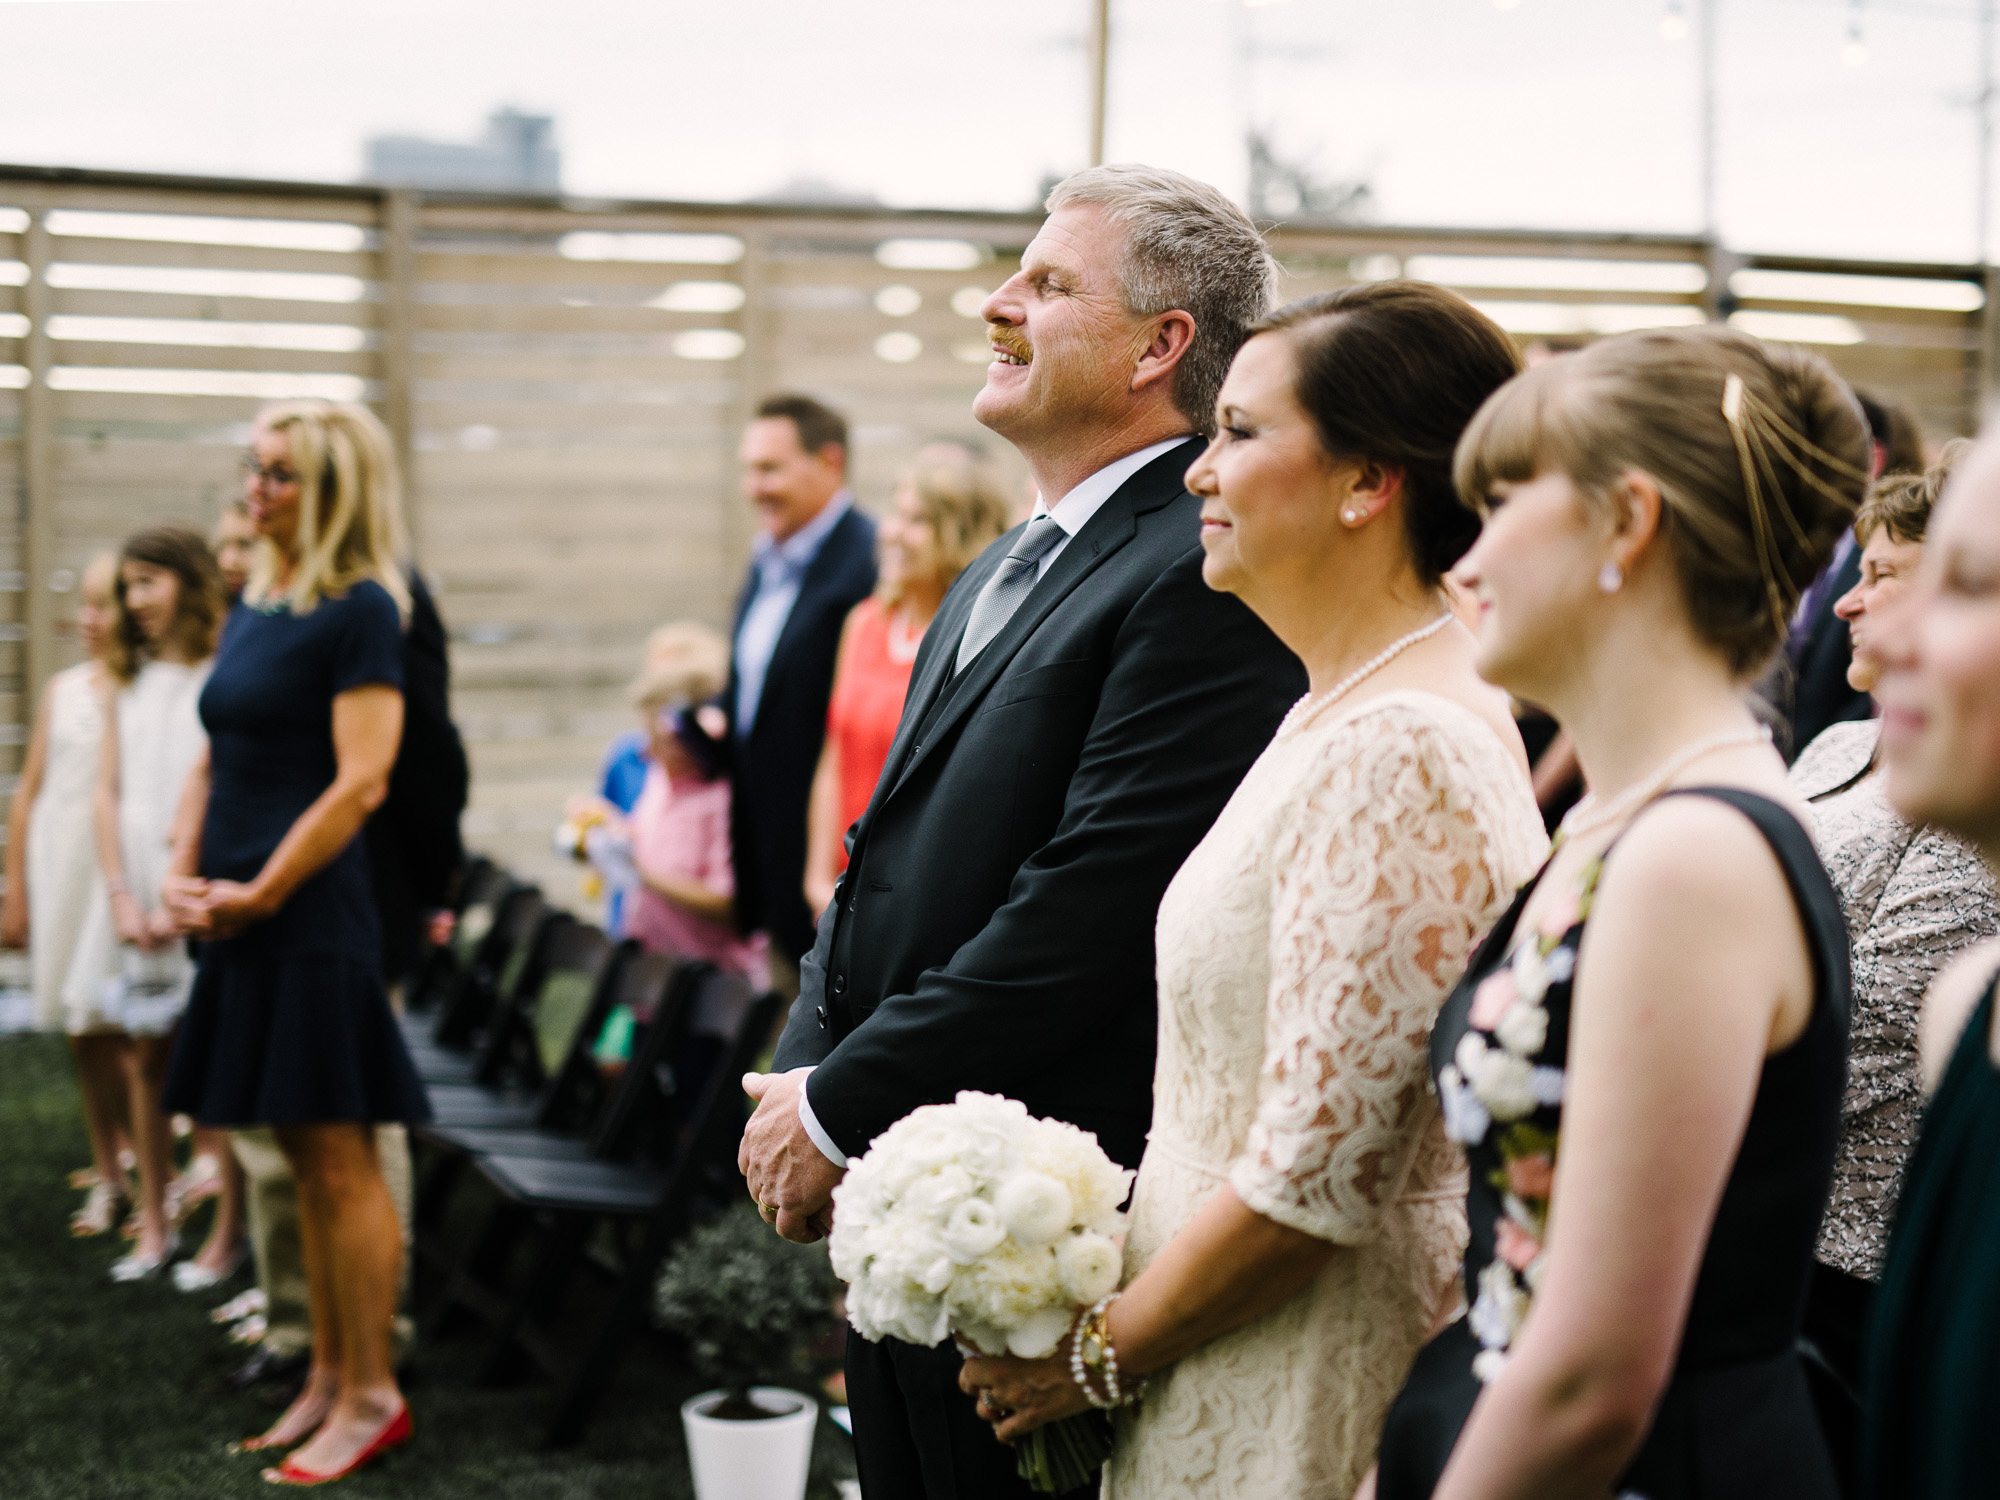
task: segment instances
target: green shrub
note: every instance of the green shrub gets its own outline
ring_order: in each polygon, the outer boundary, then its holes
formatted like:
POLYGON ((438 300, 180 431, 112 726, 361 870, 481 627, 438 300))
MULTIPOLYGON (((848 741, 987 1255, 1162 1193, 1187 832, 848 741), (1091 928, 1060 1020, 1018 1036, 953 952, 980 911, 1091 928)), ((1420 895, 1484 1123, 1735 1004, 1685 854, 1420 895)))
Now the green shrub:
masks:
POLYGON ((698 1374, 726 1391, 731 1415, 749 1405, 752 1385, 796 1379, 808 1372, 807 1351, 831 1331, 836 1283, 824 1243, 802 1246, 782 1240, 747 1203, 690 1232, 663 1264, 655 1291, 655 1315, 660 1325, 683 1338, 698 1374))

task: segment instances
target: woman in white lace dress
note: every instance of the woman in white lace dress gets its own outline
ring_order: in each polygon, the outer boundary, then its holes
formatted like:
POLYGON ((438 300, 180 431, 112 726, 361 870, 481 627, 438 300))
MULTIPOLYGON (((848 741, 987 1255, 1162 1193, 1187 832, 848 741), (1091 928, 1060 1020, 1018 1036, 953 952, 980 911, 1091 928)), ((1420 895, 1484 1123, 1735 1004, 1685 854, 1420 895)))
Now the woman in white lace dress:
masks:
POLYGON ((1188 476, 1203 505, 1207 581, 1244 599, 1307 664, 1311 687, 1166 892, 1158 923, 1160 1023, 1153 1126, 1134 1192, 1125 1292, 1083 1331, 1085 1356, 1109 1346, 1103 1364, 1073 1366, 1067 1343, 1051 1361, 969 1360, 965 1379, 1003 1440, 1087 1406, 1075 1367, 1101 1400, 1112 1360, 1127 1394, 1144 1379, 1143 1399, 1120 1415, 1104 1491, 1118 1500, 1265 1495, 1347 1500, 1370 1464, 1382 1419, 1417 1349, 1445 1314, 1464 1239, 1462 1160, 1446 1141, 1425 1078, 1431 1022, 1479 937, 1547 846, 1506 700, 1473 673, 1471 644, 1439 582, 1478 530, 1449 483, 1452 448, 1473 411, 1516 367, 1506 336, 1467 303, 1433 286, 1389 281, 1312 298, 1275 314, 1241 350, 1220 396, 1220 433, 1188 476))

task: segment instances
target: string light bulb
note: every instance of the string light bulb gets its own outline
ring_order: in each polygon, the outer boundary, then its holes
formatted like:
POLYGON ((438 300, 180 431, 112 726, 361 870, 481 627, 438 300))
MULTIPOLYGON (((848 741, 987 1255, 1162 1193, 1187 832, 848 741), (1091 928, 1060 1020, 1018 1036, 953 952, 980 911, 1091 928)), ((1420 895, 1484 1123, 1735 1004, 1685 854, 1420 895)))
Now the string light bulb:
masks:
POLYGON ((1669 42, 1679 42, 1687 37, 1689 29, 1683 0, 1669 0, 1659 26, 1660 35, 1669 42))

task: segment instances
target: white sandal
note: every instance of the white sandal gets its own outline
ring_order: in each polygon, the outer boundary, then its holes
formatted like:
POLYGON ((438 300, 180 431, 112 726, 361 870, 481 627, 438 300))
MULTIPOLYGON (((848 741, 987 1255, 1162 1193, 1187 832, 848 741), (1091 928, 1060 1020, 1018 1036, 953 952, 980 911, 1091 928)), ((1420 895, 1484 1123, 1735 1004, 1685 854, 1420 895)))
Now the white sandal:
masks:
POLYGON ((267 1310, 267 1298, 262 1289, 253 1287, 213 1309, 209 1315, 211 1322, 221 1325, 237 1323, 250 1316, 264 1314, 267 1310))
POLYGON ((128 1201, 120 1187, 100 1181, 90 1189, 83 1206, 72 1215, 69 1222, 70 1233, 76 1237, 94 1237, 108 1232, 121 1223, 128 1201))
POLYGON ((181 1262, 173 1267, 172 1278, 175 1287, 184 1294, 209 1290, 232 1279, 241 1271, 249 1256, 248 1248, 239 1244, 237 1250, 220 1272, 203 1266, 193 1259, 181 1262))
POLYGON ((151 1279, 159 1275, 178 1256, 180 1240, 178 1232, 169 1232, 159 1253, 154 1256, 143 1256, 136 1250, 114 1262, 110 1269, 110 1277, 114 1282, 124 1284, 151 1279))

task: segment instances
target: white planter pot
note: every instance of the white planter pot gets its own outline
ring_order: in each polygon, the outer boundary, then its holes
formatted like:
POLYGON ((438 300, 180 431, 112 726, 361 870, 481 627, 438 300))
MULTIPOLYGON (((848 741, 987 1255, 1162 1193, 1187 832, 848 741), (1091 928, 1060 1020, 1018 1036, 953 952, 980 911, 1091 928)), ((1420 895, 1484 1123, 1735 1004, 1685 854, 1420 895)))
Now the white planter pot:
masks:
POLYGON ((760 1404, 786 1414, 759 1420, 721 1420, 705 1414, 725 1396, 723 1391, 710 1391, 688 1399, 681 1408, 697 1500, 803 1500, 819 1408, 816 1400, 799 1392, 779 1387, 755 1387, 752 1392, 760 1404))

